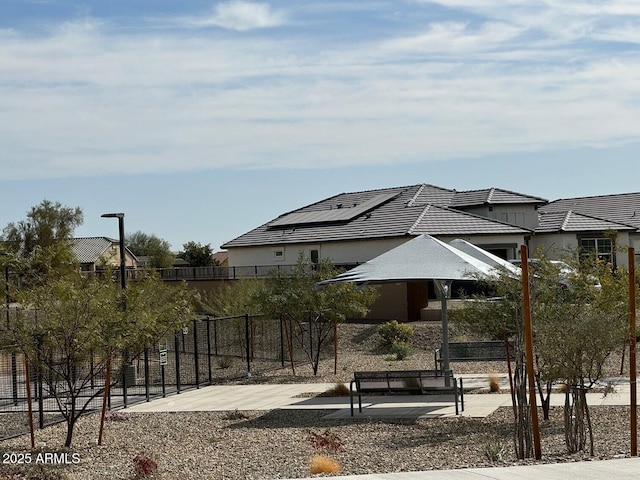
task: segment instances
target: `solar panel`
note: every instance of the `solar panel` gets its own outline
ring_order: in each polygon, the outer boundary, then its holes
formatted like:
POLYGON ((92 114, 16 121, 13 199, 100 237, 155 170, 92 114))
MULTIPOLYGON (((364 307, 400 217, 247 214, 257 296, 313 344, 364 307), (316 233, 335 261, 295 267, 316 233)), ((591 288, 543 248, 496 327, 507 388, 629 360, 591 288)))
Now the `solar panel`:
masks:
POLYGON ((390 193, 380 194, 375 196, 370 199, 352 207, 335 208, 328 210, 300 212, 294 212, 278 218, 269 224, 269 227, 286 226, 320 223, 341 222, 349 221, 375 208, 397 196, 400 192, 388 192, 390 193))

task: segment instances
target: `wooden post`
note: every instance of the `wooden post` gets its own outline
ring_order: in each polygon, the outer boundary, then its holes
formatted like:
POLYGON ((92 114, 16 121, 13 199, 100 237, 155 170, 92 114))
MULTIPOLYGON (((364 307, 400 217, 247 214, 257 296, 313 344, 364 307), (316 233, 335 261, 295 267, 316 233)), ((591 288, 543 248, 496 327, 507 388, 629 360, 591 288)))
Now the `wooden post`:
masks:
POLYGON ((635 259, 634 248, 630 247, 628 251, 629 277, 629 333, 630 391, 630 403, 631 407, 630 411, 631 415, 630 423, 631 427, 631 456, 637 456, 637 396, 636 347, 636 305, 635 266, 635 259))
POLYGON ((528 267, 528 253, 526 245, 521 245, 521 258, 523 298, 523 315, 525 335, 525 344, 526 368, 528 380, 532 427, 535 460, 541 459, 541 450, 538 415, 537 411, 535 385, 535 380, 533 368, 533 337, 531 319, 531 312, 528 267))

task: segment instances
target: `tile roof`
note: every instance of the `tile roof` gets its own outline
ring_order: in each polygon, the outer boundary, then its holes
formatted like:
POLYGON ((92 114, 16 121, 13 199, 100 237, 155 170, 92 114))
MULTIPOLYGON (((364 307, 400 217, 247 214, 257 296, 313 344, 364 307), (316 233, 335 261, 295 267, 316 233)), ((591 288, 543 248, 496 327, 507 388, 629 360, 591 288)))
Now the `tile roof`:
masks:
POLYGON ((638 229, 631 225, 619 223, 570 211, 556 211, 539 214, 539 226, 535 229, 535 233, 579 232, 583 232, 596 231, 600 232, 608 230, 627 231, 634 231, 638 229))
POLYGON ((118 244, 118 241, 107 237, 80 237, 71 240, 72 251, 77 260, 81 263, 95 263, 102 255, 106 250, 114 244, 118 244))
POLYGON ((449 206, 458 208, 484 205, 509 204, 536 204, 541 205, 546 204, 548 200, 541 198, 496 188, 485 189, 455 192, 455 195, 449 206))
POLYGON ((479 235, 488 234, 492 235, 501 234, 522 234, 531 233, 531 230, 473 214, 459 211, 448 207, 432 205, 428 205, 423 212, 419 219, 409 232, 412 236, 424 233, 437 236, 442 235, 479 235))
POLYGON ((556 200, 540 208, 540 213, 561 212, 572 211, 577 213, 607 220, 640 228, 640 192, 635 193, 617 194, 562 199, 556 200))
POLYGON ((525 233, 529 230, 446 208, 456 195, 456 191, 425 184, 416 185, 358 192, 343 193, 287 213, 224 244, 222 248, 299 243, 307 243, 411 236, 425 233, 437 235, 486 234, 525 233), (366 202, 374 207, 352 218, 346 215, 342 221, 328 221, 324 212, 330 212, 340 208, 344 211, 350 208, 356 208, 366 202), (318 219, 317 223, 307 222, 288 224, 286 219, 318 219), (375 203, 381 196, 385 196, 385 202, 375 203))

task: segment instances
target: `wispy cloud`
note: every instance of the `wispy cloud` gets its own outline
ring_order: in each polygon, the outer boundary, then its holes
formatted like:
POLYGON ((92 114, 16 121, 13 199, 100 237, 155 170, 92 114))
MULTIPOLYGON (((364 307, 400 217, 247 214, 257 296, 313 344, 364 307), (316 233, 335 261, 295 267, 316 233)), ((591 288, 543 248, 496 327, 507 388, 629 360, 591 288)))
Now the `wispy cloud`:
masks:
MULTIPOLYGON (((617 19, 624 3, 609 2, 607 15, 575 13, 597 8, 596 3, 545 2, 535 16, 529 3, 512 1, 504 8, 499 0, 459 0, 430 18, 432 3, 410 3, 419 22, 376 17, 386 28, 368 27, 356 33, 363 11, 355 11, 336 42, 326 11, 323 24, 310 28, 316 17, 303 18, 303 28, 289 22, 287 31, 272 36, 266 27, 246 36, 234 32, 167 28, 118 29, 112 21, 88 18, 57 25, 46 34, 17 30, 0 33, 0 142, 3 146, 3 177, 12 178, 228 168, 307 168, 425 161, 552 148, 610 144, 640 138, 640 111, 637 107, 640 62, 630 41, 638 38, 629 19, 617 19), (343 41, 357 35, 358 42, 343 41)), ((238 30, 279 24, 302 16, 301 10, 282 12, 273 10, 266 4, 234 2, 219 4, 208 19, 238 30)))
POLYGON ((241 31, 281 26, 285 21, 285 17, 284 12, 273 10, 269 3, 259 3, 240 0, 233 0, 226 2, 220 3, 215 6, 212 14, 200 17, 190 17, 185 19, 185 23, 197 26, 217 26, 225 29, 241 31))

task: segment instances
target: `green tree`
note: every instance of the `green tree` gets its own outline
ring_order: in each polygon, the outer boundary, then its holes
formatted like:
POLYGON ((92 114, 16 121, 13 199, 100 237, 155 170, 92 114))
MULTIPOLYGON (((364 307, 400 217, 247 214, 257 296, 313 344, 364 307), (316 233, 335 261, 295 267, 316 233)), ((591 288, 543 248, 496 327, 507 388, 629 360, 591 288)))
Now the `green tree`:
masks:
POLYGON ((201 297, 200 311, 220 317, 225 316, 234 316, 248 314, 253 315, 260 314, 260 306, 257 301, 258 294, 264 286, 264 280, 260 279, 247 278, 223 283, 220 288, 212 292, 204 293, 201 297))
POLYGON ((72 238, 76 227, 82 224, 83 214, 79 207, 72 208, 64 206, 59 203, 43 200, 40 204, 31 208, 27 213, 27 219, 9 223, 3 230, 3 247, 6 254, 5 263, 9 262, 12 272, 21 276, 24 283, 29 284, 56 271, 72 269, 73 255, 68 241, 72 238))
POLYGON ((260 311, 275 318, 290 320, 295 326, 292 333, 311 363, 314 375, 318 372, 320 357, 337 323, 349 317, 364 317, 377 295, 377 291, 371 287, 357 288, 351 283, 334 283, 318 289, 317 282, 335 277, 339 272, 329 261, 325 260, 318 264, 312 264, 301 257, 290 273, 279 270, 273 271, 261 290, 257 292, 256 299, 260 311))
POLYGON ((213 258, 213 251, 210 244, 204 245, 191 241, 190 242, 183 244, 183 250, 178 253, 178 256, 188 262, 192 267, 203 267, 215 265, 215 262, 213 258))
POLYGON ((162 239, 152 234, 148 234, 138 231, 126 236, 125 241, 126 246, 135 256, 145 256, 149 257, 149 266, 153 268, 172 268, 175 257, 171 250, 171 246, 168 241, 162 239))
MULTIPOLYGON (((123 290, 108 276, 91 279, 75 273, 51 278, 43 284, 18 291, 19 309, 10 318, 3 336, 9 339, 25 357, 31 367, 40 373, 66 422, 67 430, 64 446, 71 447, 76 421, 85 413, 92 400, 102 395, 110 385, 106 384, 101 388, 90 388, 92 383, 99 384, 105 378, 116 355, 129 357, 121 359, 125 366, 145 348, 167 333, 183 325, 192 315, 192 304, 195 292, 184 287, 169 287, 151 275, 138 279, 123 290)), ((121 373, 115 376, 116 381, 121 378, 121 373)))
POLYGON ((562 381, 567 385, 564 414, 566 443, 568 451, 572 453, 589 449, 590 454, 594 456, 594 438, 586 393, 603 377, 603 368, 609 356, 623 345, 627 332, 627 273, 621 270, 614 274, 605 263, 584 259, 579 263, 575 255, 569 259, 573 264, 569 274, 560 270, 556 264, 545 262, 536 267, 532 287, 536 301, 533 311, 536 350, 540 358, 539 375, 544 382, 562 381), (599 278, 599 286, 594 286, 594 278, 599 278), (566 277, 560 282, 556 281, 559 275, 566 277))
MULTIPOLYGON (((565 409, 565 434, 568 451, 573 452, 585 449, 589 438, 591 454, 593 454, 593 435, 585 393, 601 378, 605 362, 612 352, 620 348, 626 335, 626 278, 623 271, 615 273, 605 264, 594 259, 580 258, 577 252, 569 252, 565 259, 568 266, 551 261, 537 251, 537 261, 530 265, 531 309, 537 370, 538 388, 548 419, 549 393, 553 381, 567 382, 565 409), (542 384, 548 388, 545 399, 542 384)), ((516 372, 524 369, 524 357, 522 335, 522 305, 521 282, 504 273, 499 278, 487 279, 493 299, 478 296, 464 303, 464 308, 452 312, 451 319, 470 331, 493 338, 510 337, 515 342, 516 372)), ((519 403, 526 403, 526 379, 522 373, 515 376, 519 403)), ((520 457, 529 450, 520 451, 516 444, 516 451, 520 457)), ((525 418, 515 416, 518 422, 525 418)))

